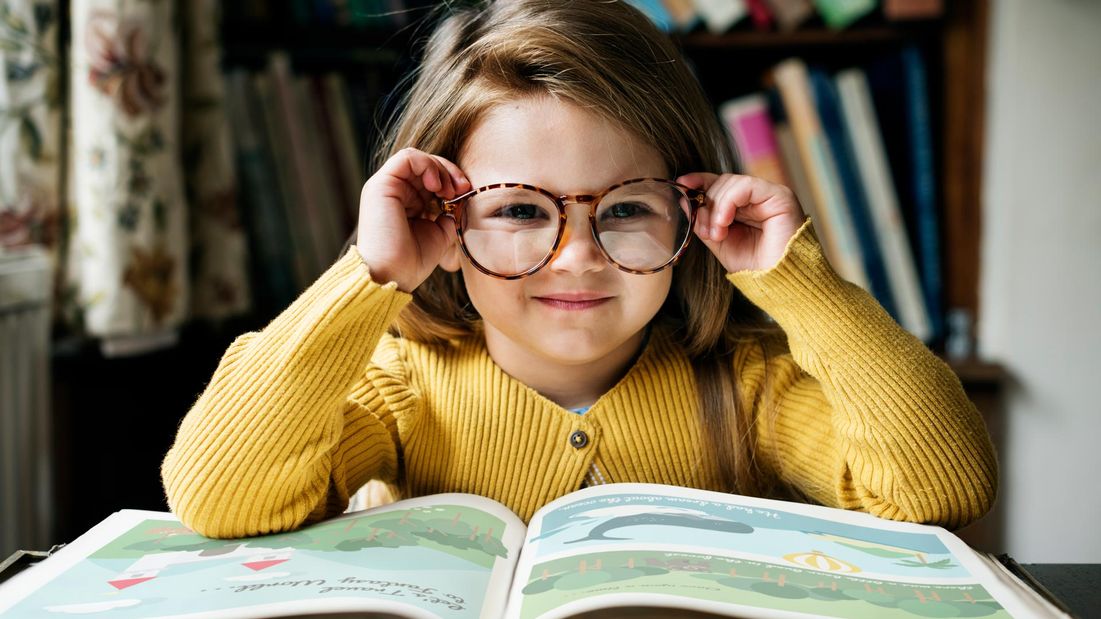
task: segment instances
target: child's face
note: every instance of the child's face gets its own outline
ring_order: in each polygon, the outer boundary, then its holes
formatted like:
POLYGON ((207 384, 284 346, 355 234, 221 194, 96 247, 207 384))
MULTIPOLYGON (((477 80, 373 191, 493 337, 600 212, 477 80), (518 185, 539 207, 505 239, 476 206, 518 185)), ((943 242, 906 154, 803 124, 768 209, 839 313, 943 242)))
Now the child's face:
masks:
MULTIPOLYGON (((636 275, 623 272, 607 262, 593 240, 588 223, 588 204, 567 204, 567 232, 553 260, 530 277, 509 281, 488 277, 461 259, 465 285, 473 304, 484 320, 487 343, 491 355, 507 372, 511 364, 539 364, 547 367, 592 365, 593 369, 631 359, 641 341, 643 329, 662 305, 671 287, 672 268, 648 275, 636 275)), ((457 162, 474 188, 503 181, 537 185, 557 195, 596 193, 620 181, 640 177, 666 177, 668 170, 657 151, 618 126, 574 105, 543 97, 514 100, 492 109, 473 130, 457 162)), ((445 268, 455 269, 461 264, 456 250, 444 262, 445 268)))

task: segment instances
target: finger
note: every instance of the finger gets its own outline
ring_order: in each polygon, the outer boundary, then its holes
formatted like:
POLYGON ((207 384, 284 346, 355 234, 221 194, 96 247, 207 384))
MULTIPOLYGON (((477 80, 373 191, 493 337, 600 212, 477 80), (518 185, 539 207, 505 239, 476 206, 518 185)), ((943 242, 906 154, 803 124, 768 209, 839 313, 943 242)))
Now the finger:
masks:
POLYGON ((733 222, 741 205, 738 201, 739 191, 738 186, 744 177, 730 176, 714 188, 715 192, 714 199, 715 205, 711 222, 711 237, 720 242, 726 238, 729 227, 733 222))
POLYGON ((728 197, 742 210, 738 213, 746 223, 758 223, 767 218, 767 213, 760 207, 770 203, 774 204, 781 200, 773 200, 785 198, 789 190, 785 187, 754 176, 739 176, 736 183, 732 183, 728 197))
POLYGON ((700 239, 706 241, 711 239, 710 231, 711 208, 707 206, 702 206, 697 211, 697 217, 695 227, 695 232, 700 239))
POLYGON ((460 168, 453 162, 441 156, 433 156, 443 168, 450 180, 454 193, 447 197, 452 197, 470 190, 472 187, 470 182, 460 168))
POLYGON ((425 188, 432 192, 440 191, 443 186, 440 167, 431 156, 417 149, 409 147, 401 150, 388 160, 380 171, 385 173, 391 177, 407 183, 412 183, 425 188))
POLYGON ((674 180, 679 183, 694 189, 698 189, 706 191, 716 180, 720 178, 719 175, 703 172, 693 172, 681 176, 674 180))
POLYGON ((432 164, 434 168, 436 175, 440 182, 440 188, 435 194, 444 198, 450 198, 456 196, 455 184, 450 172, 440 156, 431 155, 432 164))

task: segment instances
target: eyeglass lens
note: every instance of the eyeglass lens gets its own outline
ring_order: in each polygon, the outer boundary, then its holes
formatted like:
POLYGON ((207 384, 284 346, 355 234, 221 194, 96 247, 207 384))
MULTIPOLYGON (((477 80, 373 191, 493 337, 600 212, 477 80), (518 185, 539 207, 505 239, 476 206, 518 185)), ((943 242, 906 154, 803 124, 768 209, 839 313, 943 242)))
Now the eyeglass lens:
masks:
MULTIPOLYGON (((470 196, 463 209, 463 241, 470 258, 487 270, 502 276, 510 276, 526 272, 539 264, 553 252, 559 224, 559 212, 554 200, 539 192, 516 187, 498 187, 470 196)), ((629 270, 646 271, 662 267, 671 260, 684 242, 689 232, 688 197, 675 185, 658 181, 642 181, 621 186, 600 198, 595 215, 595 227, 599 244, 613 262, 629 270)))

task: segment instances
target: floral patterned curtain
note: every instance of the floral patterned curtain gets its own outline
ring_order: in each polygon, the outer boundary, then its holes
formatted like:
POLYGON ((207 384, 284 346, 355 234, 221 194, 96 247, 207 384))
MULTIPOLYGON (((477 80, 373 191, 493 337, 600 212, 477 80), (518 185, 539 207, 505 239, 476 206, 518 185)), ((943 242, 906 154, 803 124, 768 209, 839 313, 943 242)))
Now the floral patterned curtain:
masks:
POLYGON ((224 102, 225 86, 220 64, 221 58, 218 24, 221 0, 189 0, 184 3, 183 80, 181 84, 184 111, 182 140, 188 203, 191 211, 192 255, 192 316, 218 320, 250 310, 250 294, 247 271, 247 241, 241 222, 235 182, 234 153, 224 102))
POLYGON ((237 216, 231 154, 222 104, 214 3, 184 2, 186 21, 191 28, 184 52, 193 54, 184 76, 179 50, 180 40, 172 0, 73 0, 71 7, 71 166, 68 281, 85 333, 122 342, 162 341, 164 333, 173 333, 191 313, 218 318, 246 310, 249 302, 244 259, 245 244, 237 216), (181 140, 181 113, 186 132, 181 140), (193 202, 189 210, 184 190, 193 202))
POLYGON ((71 7, 71 124, 72 130, 70 240, 68 271, 87 334, 106 338, 172 332, 184 319, 188 310, 187 221, 177 138, 179 113, 177 33, 172 24, 172 3, 167 0, 73 0, 71 7))
POLYGON ((58 18, 56 0, 32 2, 25 1, 0 1, 0 245, 8 248, 33 244, 48 246, 56 263, 58 248, 62 152, 60 79, 61 65, 57 50, 58 18))

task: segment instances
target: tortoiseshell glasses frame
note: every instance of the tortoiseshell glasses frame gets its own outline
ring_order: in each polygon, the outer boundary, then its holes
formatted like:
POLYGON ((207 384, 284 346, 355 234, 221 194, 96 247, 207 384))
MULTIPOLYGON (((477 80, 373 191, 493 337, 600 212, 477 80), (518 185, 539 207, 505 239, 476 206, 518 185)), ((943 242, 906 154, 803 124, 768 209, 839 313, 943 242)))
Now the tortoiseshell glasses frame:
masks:
POLYGON ((651 274, 659 272, 675 264, 690 243, 698 209, 705 205, 706 193, 668 179, 645 177, 631 179, 613 185, 596 194, 556 195, 538 186, 520 183, 496 183, 479 187, 454 198, 440 203, 442 214, 452 217, 456 223, 460 248, 477 270, 491 277, 506 280, 516 280, 532 275, 550 262, 559 251, 567 220, 566 204, 589 204, 588 220, 594 241, 606 260, 622 271, 634 274, 651 274), (556 205, 559 213, 556 237, 550 250, 540 262, 520 273, 506 275, 495 272, 481 265, 471 254, 464 239, 464 223, 463 210, 467 201, 475 195, 488 191, 501 188, 522 189, 536 192, 546 197, 556 205), (627 267, 614 260, 600 241, 596 218, 597 208, 601 200, 610 193, 626 186, 643 182, 656 182, 666 184, 682 193, 688 204, 686 235, 679 246, 668 260, 655 268, 640 270, 627 267))

